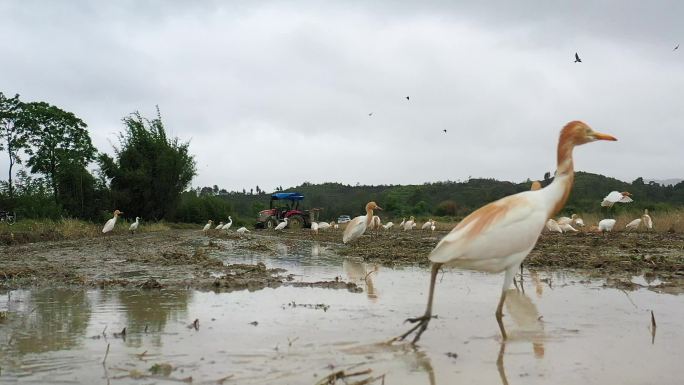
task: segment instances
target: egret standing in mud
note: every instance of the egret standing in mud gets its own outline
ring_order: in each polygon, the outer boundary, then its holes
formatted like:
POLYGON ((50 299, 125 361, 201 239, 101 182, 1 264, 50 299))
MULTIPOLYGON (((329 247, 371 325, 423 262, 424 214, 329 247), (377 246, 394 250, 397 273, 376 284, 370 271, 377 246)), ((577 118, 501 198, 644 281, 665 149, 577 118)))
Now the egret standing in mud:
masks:
POLYGON ((131 233, 135 233, 139 226, 139 217, 136 217, 136 218, 135 222, 130 225, 129 230, 131 233))
POLYGON ((611 232, 616 223, 616 219, 604 219, 598 222, 598 230, 599 232, 603 232, 608 231, 606 232, 611 232))
POLYGON ((203 227, 202 231, 206 233, 211 227, 211 226, 213 222, 212 220, 209 220, 205 226, 203 227))
POLYGON ((511 286, 514 276, 522 262, 536 244, 538 238, 548 219, 561 210, 568 198, 573 185, 574 173, 572 153, 575 146, 599 140, 616 141, 613 136, 596 132, 583 122, 575 121, 569 123, 561 130, 557 150, 557 172, 553 182, 544 188, 534 191, 526 191, 497 200, 480 208, 466 217, 446 236, 437 245, 429 255, 432 266, 428 300, 426 310, 423 316, 406 320, 417 325, 395 339, 402 340, 415 331, 414 343, 418 340, 432 318, 432 306, 436 279, 439 269, 445 264, 466 269, 494 273, 505 271, 505 276, 500 298, 495 314, 503 339, 508 338, 502 321, 502 311, 507 289, 511 286))
POLYGON ((274 231, 277 231, 282 230, 287 226, 288 218, 284 218, 284 221, 278 224, 274 229, 274 231))
POLYGON ((221 220, 219 224, 219 225, 216 226, 215 229, 218 230, 222 228, 224 224, 221 220))
POLYGON ((106 222, 102 230, 102 234, 107 233, 113 230, 114 228, 119 215, 123 214, 123 212, 121 212, 117 209, 118 210, 115 210, 113 214, 114 216, 106 222))
POLYGON ((228 217, 229 221, 226 224, 225 223, 221 229, 228 231, 232 225, 233 221, 231 216, 228 217))
POLYGON ((347 243, 357 239, 361 237, 370 225, 373 217, 373 210, 383 210, 374 202, 372 201, 366 204, 366 215, 356 217, 349 222, 348 222, 343 234, 343 243, 347 243))

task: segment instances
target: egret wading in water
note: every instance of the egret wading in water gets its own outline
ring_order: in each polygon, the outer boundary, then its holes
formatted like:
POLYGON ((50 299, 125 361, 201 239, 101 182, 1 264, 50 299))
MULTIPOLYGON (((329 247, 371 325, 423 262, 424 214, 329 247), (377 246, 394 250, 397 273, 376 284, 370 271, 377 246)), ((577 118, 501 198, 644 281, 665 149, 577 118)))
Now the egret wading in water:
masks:
POLYGON ((136 217, 135 222, 130 225, 129 230, 131 233, 135 233, 139 226, 139 217, 136 217))
POLYGON ((123 212, 120 212, 118 209, 113 212, 114 216, 106 222, 102 230, 102 234, 107 233, 113 230, 114 228, 119 215, 123 214, 123 212))
POLYGON ((366 204, 366 215, 356 217, 349 222, 348 222, 343 234, 343 243, 347 243, 355 240, 361 237, 370 225, 373 217, 373 210, 383 210, 374 202, 372 201, 366 204))
POLYGON ((534 191, 527 191, 505 197, 480 208, 466 217, 446 236, 437 245, 429 255, 432 266, 428 300, 426 310, 423 316, 406 319, 416 325, 394 340, 403 340, 412 333, 416 332, 413 343, 417 342, 433 317, 432 308, 436 278, 439 270, 444 264, 465 269, 494 273, 505 271, 505 276, 500 298, 495 314, 503 339, 507 336, 502 320, 502 312, 507 289, 511 286, 514 276, 522 262, 536 244, 538 238, 548 219, 561 210, 568 198, 574 181, 574 174, 572 153, 575 146, 599 140, 618 140, 612 136, 596 132, 583 122, 574 121, 569 123, 561 130, 557 150, 557 172, 553 182, 544 188, 534 191))

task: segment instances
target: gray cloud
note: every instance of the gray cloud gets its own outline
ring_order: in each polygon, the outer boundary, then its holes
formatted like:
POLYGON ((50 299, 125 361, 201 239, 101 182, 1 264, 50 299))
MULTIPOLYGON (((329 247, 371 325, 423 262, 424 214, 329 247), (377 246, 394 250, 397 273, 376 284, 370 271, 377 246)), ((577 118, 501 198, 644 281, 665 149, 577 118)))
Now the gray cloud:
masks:
POLYGON ((227 6, 221 2, 118 2, 114 3, 30 1, 0 4, 0 28, 2 92, 22 94, 23 100, 44 100, 76 113, 88 123, 97 148, 109 152, 123 116, 137 109, 150 116, 158 103, 168 130, 191 142, 200 168, 193 185, 217 184, 233 189, 257 185, 267 188, 297 184, 305 180, 351 183, 413 183, 478 176, 514 180, 538 177, 555 168, 555 147, 559 128, 569 120, 580 119, 619 138, 620 142, 592 144, 576 150, 576 168, 629 180, 639 177, 682 177, 683 112, 679 105, 684 84, 684 51, 671 52, 680 37, 684 41, 684 26, 677 19, 684 7, 680 2, 649 4, 633 1, 616 3, 606 1, 558 4, 551 2, 373 2, 294 2, 239 2, 227 6), (571 63, 575 50, 584 58, 581 64, 571 63))

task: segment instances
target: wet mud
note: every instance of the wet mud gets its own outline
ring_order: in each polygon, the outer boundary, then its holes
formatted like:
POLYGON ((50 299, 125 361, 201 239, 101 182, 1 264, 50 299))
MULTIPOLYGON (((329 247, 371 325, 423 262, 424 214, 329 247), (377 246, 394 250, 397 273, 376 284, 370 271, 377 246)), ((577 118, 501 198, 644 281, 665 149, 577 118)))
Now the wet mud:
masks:
MULTIPOLYGON (((207 235, 194 230, 171 230, 144 234, 108 236, 53 242, 41 242, 0 248, 0 288, 41 287, 51 286, 114 287, 136 287, 146 289, 169 287, 187 287, 216 290, 255 290, 283 285, 310 285, 355 291, 360 289, 335 280, 327 282, 290 282, 294 279, 284 269, 269 269, 263 264, 226 264, 221 257, 227 250, 234 254, 257 254, 269 257, 278 256, 280 246, 312 241, 339 255, 360 258, 364 261, 387 265, 429 265, 428 254, 447 232, 403 231, 394 230, 368 233, 352 244, 346 245, 341 242, 341 231, 327 231, 316 235, 307 230, 277 232, 264 230, 241 236, 233 232, 213 232, 207 235)), ((634 274, 655 275, 672 279, 660 287, 666 291, 679 291, 684 277, 684 234, 657 232, 619 232, 602 235, 593 233, 581 232, 572 234, 542 234, 536 246, 524 263, 526 267, 549 269, 584 269, 590 275, 634 274)), ((628 288, 635 284, 618 280, 609 281, 616 287, 628 288)))

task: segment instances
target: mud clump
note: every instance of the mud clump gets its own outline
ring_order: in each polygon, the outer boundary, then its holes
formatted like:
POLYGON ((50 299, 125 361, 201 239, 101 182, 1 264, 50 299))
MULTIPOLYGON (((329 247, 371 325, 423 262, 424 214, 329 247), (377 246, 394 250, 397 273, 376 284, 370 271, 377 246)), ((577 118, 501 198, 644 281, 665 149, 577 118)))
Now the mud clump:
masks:
POLYGON ((356 284, 352 282, 347 282, 336 280, 334 281, 329 281, 307 282, 290 282, 286 283, 287 286, 300 287, 322 288, 331 289, 345 289, 353 293, 360 293, 364 290, 356 284))
POLYGON ((255 265, 239 264, 226 265, 222 270, 222 275, 213 281, 212 286, 214 289, 231 291, 238 290, 245 290, 253 291, 262 289, 267 287, 272 288, 278 287, 283 283, 283 278, 278 275, 283 269, 268 269, 261 261, 255 265))

